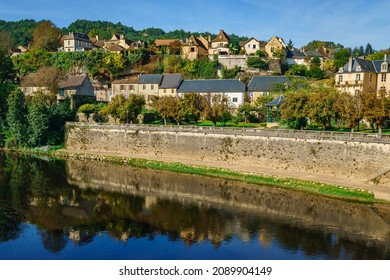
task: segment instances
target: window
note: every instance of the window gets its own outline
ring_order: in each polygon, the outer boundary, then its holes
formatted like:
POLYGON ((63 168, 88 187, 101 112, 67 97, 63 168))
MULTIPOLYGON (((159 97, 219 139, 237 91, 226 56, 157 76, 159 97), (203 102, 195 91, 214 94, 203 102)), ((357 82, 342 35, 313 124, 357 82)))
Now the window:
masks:
POLYGON ((171 89, 171 93, 174 93, 174 89, 171 89))
POLYGON ((254 43, 253 45, 253 49, 256 49, 256 45, 254 43))
POLYGON ((238 98, 237 97, 233 97, 232 100, 234 103, 238 102, 238 98))
POLYGON ((67 41, 68 45, 69 47, 70 45, 70 40, 67 41))
POLYGON ((130 85, 130 90, 133 90, 131 91, 135 90, 135 86, 134 85, 130 85))
POLYGON ((146 90, 146 85, 143 85, 143 90, 146 90))
POLYGON ((191 47, 190 50, 190 52, 195 52, 195 48, 193 47, 191 47))
POLYGON ((165 88, 163 91, 163 93, 166 93, 167 92, 165 88))
POLYGON ((339 75, 339 83, 343 82, 343 76, 341 75, 339 75))
POLYGON ((271 52, 273 53, 275 51, 274 47, 271 47, 271 52))
POLYGON ((370 82, 372 82, 372 78, 373 76, 374 75, 370 74, 369 79, 370 82))
POLYGON ((121 91, 125 90, 125 86, 124 85, 120 85, 120 89, 121 91))
POLYGON ((65 95, 64 90, 60 90, 59 92, 59 96, 64 97, 65 95))
POLYGON ((382 74, 381 76, 381 80, 382 82, 386 82, 386 74, 382 74))
POLYGON ((151 85, 151 90, 154 90, 154 85, 151 85))
POLYGON ((356 74, 356 81, 360 81, 360 74, 356 74))
POLYGON ((386 72, 388 68, 388 64, 385 62, 384 61, 381 65, 381 70, 382 72, 386 72))

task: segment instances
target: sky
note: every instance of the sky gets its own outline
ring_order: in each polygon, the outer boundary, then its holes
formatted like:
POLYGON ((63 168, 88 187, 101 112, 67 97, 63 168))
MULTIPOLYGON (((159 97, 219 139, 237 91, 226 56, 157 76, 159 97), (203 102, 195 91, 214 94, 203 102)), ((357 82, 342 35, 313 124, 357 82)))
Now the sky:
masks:
POLYGON ((313 40, 332 41, 352 48, 361 46, 365 47, 369 42, 375 50, 386 49, 390 47, 390 23, 388 16, 390 9, 390 1, 384 0, 287 0, 198 0, 191 1, 185 0, 114 0, 67 0, 63 1, 49 0, 0 0, 0 20, 15 21, 23 19, 50 20, 58 27, 68 27, 73 21, 80 19, 110 21, 115 23, 120 22, 125 25, 140 30, 151 27, 160 28, 167 32, 172 30, 179 29, 192 32, 209 32, 216 35, 221 28, 228 34, 235 34, 241 36, 253 37, 259 40, 267 41, 274 35, 281 37, 286 43, 291 39, 295 47, 299 48, 313 40))

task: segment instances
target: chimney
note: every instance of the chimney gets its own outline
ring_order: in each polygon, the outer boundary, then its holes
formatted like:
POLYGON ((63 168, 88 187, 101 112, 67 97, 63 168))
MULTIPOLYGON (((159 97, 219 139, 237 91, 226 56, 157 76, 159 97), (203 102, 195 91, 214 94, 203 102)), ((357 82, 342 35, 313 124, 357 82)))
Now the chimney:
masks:
POLYGON ((352 72, 352 57, 349 58, 348 67, 348 72, 352 72))
POLYGON ((387 61, 387 54, 384 54, 384 61, 387 61))
POLYGON ((99 38, 97 34, 95 37, 98 42, 99 38))

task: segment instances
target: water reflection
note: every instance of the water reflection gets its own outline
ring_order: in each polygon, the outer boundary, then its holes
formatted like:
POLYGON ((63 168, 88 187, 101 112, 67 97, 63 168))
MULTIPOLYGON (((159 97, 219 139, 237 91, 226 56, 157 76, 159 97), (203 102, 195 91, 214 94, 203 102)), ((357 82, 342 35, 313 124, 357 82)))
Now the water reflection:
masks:
MULTIPOLYGON (((11 241, 18 242, 26 232, 25 225, 36 227, 43 249, 66 258, 93 258, 93 254, 80 257, 76 249, 91 246, 95 254, 114 246, 124 246, 147 240, 162 247, 169 246, 173 258, 191 258, 191 252, 198 252, 197 258, 210 258, 210 245, 217 258, 241 258, 236 254, 227 252, 238 246, 242 258, 355 259, 389 259, 390 229, 390 208, 383 205, 365 205, 345 202, 276 189, 271 189, 223 180, 161 171, 76 161, 62 161, 11 154, 0 154, 0 257, 6 260, 10 256, 1 250, 1 246, 11 241), (105 237, 116 242, 100 247, 95 240, 105 237), (74 255, 65 255, 72 245, 75 249, 74 255), (161 237, 166 237, 166 243, 162 244, 161 237)), ((116 258, 136 258, 137 254, 131 255, 128 250, 116 258)), ((153 258, 160 248, 155 248, 145 258, 153 258)))

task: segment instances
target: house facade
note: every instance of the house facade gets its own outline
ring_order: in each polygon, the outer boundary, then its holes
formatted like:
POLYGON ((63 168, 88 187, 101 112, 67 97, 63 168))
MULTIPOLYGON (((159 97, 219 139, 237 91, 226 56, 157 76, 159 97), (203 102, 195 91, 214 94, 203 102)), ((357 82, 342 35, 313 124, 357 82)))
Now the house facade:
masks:
POLYGON ((194 60, 208 55, 209 49, 209 44, 208 40, 201 35, 198 37, 196 37, 192 35, 182 46, 182 57, 187 59, 194 60))
POLYGON ((268 55, 268 57, 273 58, 275 57, 274 54, 277 50, 282 50, 286 52, 288 48, 283 39, 279 37, 275 36, 273 36, 267 43, 265 46, 265 50, 268 55))
POLYGON ((275 86, 282 85, 288 86, 289 83, 290 85, 290 78, 286 76, 254 76, 249 83, 247 88, 248 94, 251 100, 251 102, 253 105, 256 101, 258 97, 261 97, 269 95, 274 89, 275 91, 275 86))
POLYGON ((213 94, 211 95, 219 94, 228 97, 230 109, 237 109, 240 105, 244 103, 245 94, 246 90, 246 85, 239 80, 229 79, 224 80, 184 80, 179 87, 177 91, 179 96, 182 96, 187 93, 196 93, 206 96, 204 95, 213 94))
POLYGON ((158 97, 159 91, 159 87, 163 79, 163 74, 144 74, 139 77, 138 83, 139 85, 139 94, 143 96, 144 96, 145 100, 146 103, 150 103, 153 98, 154 97, 158 97))
POLYGON ((380 61, 371 61, 359 58, 353 58, 351 57, 348 62, 344 67, 341 67, 335 75, 335 86, 338 90, 347 92, 351 94, 356 94, 362 91, 377 91, 380 89, 384 90, 388 92, 390 89, 390 83, 386 80, 390 79, 388 67, 389 62, 387 59, 380 61))
POLYGON ((229 55, 231 52, 229 48, 230 39, 228 35, 223 31, 225 30, 220 30, 217 36, 212 40, 211 45, 209 49, 209 55, 229 55))
POLYGON ((93 49, 93 45, 92 42, 89 37, 86 34, 71 32, 67 35, 62 36, 63 44, 63 51, 67 52, 82 51, 87 51, 93 49))
POLYGON ((323 55, 320 52, 316 51, 296 50, 289 50, 288 48, 286 55, 286 64, 290 66, 295 64, 300 65, 304 65, 310 68, 312 59, 314 58, 318 58, 320 62, 320 67, 322 67, 324 59, 323 55))
POLYGON ((123 95, 126 99, 127 97, 128 99, 131 94, 139 94, 139 85, 138 80, 139 80, 138 76, 134 76, 123 79, 119 79, 112 82, 112 93, 113 97, 117 96, 118 95, 123 95))
POLYGON ((260 41, 252 37, 253 38, 251 38, 244 42, 240 43, 241 48, 244 50, 245 50, 245 54, 250 55, 255 55, 258 50, 265 50, 265 48, 266 42, 260 41))
POLYGON ((159 84, 158 95, 159 97, 172 96, 177 96, 177 90, 182 82, 183 80, 182 75, 180 74, 163 74, 163 78, 160 85, 159 84))

